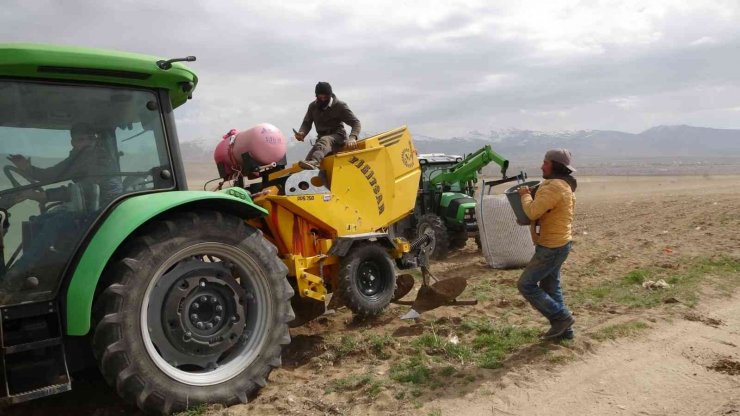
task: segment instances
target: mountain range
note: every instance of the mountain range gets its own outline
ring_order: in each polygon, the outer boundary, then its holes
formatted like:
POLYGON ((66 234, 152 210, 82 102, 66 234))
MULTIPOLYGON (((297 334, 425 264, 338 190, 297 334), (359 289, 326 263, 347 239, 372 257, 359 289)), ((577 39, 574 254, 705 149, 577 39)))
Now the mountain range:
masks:
MULTIPOLYGON (((493 150, 511 160, 536 161, 550 148, 564 147, 570 150, 576 159, 593 161, 626 160, 657 158, 703 159, 710 158, 740 158, 740 129, 720 129, 679 125, 673 126, 657 126, 636 134, 618 131, 600 130, 587 130, 552 132, 513 129, 483 133, 475 130, 461 137, 442 138, 413 134, 415 144, 419 153, 444 153, 460 155, 473 152, 488 144, 492 145, 493 150)), ((181 143, 181 149, 184 160, 192 162, 211 162, 216 140, 195 140, 181 143)), ((288 160, 293 161, 304 157, 309 148, 309 144, 300 144, 290 139, 288 150, 288 160)))

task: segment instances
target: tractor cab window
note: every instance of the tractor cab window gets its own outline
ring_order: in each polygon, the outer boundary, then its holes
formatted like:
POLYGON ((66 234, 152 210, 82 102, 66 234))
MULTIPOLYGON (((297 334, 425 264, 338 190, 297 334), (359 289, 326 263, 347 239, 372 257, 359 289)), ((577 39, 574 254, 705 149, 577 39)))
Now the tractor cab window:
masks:
MULTIPOLYGON (((422 184, 421 189, 427 189, 428 184, 431 179, 440 174, 446 172, 456 164, 452 163, 446 164, 440 163, 430 163, 422 170, 422 174, 421 179, 422 184)), ((448 184, 446 189, 443 189, 443 191, 448 192, 461 192, 461 188, 459 183, 452 183, 448 184)))
POLYGON ((160 170, 171 169, 156 94, 150 91, 96 86, 87 86, 0 80, 0 169, 0 219, 2 223, 0 279, 0 297, 4 304, 54 298, 60 277, 82 239, 99 215, 116 200, 125 194, 173 187, 174 183, 161 179, 160 170))

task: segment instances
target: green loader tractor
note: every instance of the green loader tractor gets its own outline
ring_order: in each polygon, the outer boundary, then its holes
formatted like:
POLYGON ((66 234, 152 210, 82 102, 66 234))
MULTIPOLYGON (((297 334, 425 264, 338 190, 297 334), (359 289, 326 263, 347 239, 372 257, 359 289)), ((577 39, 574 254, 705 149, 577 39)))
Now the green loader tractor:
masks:
POLYGON ((179 149, 173 111, 192 96, 198 80, 194 72, 178 61, 194 61, 194 57, 167 60, 143 55, 81 48, 20 44, 0 44, 0 146, 3 173, 0 177, 0 353, 0 405, 8 405, 70 390, 70 372, 96 364, 107 381, 123 398, 149 413, 173 413, 201 403, 245 403, 265 383, 270 371, 281 364, 281 346, 290 342, 288 324, 294 317, 290 302, 293 291, 286 278, 287 270, 261 232, 244 221, 266 215, 266 211, 253 203, 248 192, 236 187, 219 192, 188 191, 179 149))
POLYGON ((426 235, 430 237, 428 247, 432 259, 441 260, 447 257, 451 249, 459 249, 465 247, 469 238, 474 238, 480 249, 480 241, 475 211, 476 207, 475 193, 480 170, 492 161, 501 167, 502 180, 486 181, 487 186, 518 180, 525 176, 524 172, 510 178, 505 175, 509 165, 509 161, 491 149, 489 144, 465 157, 437 153, 418 155, 422 172, 414 214, 394 225, 394 233, 413 240, 419 236, 426 235))

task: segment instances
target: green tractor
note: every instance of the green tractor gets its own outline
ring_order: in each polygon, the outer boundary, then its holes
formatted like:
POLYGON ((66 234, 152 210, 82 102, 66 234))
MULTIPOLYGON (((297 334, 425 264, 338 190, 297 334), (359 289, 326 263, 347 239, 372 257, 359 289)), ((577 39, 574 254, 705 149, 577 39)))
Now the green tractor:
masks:
POLYGON ((3 260, 0 266, 0 404, 13 404, 69 390, 71 371, 96 363, 104 377, 123 398, 148 412, 171 413, 201 403, 243 403, 264 384, 270 371, 281 364, 281 347, 289 342, 288 324, 294 317, 290 302, 293 291, 286 278, 287 268, 275 254, 275 248, 244 220, 266 215, 245 190, 236 187, 219 192, 188 191, 180 155, 173 111, 192 97, 198 77, 179 61, 194 61, 194 57, 167 60, 135 54, 79 48, 20 44, 0 45, 0 145, 4 174, 0 176, 0 248, 3 260))
POLYGON ((518 180, 525 176, 524 172, 510 178, 506 176, 509 161, 492 150, 489 144, 465 157, 436 153, 418 155, 422 173, 414 214, 395 224, 394 232, 411 240, 424 235, 429 236, 428 250, 432 259, 439 260, 446 258, 451 249, 459 249, 465 247, 469 238, 474 238, 480 249, 480 241, 476 216, 476 201, 474 197, 480 170, 492 161, 501 167, 502 180, 486 181, 487 187, 518 180))

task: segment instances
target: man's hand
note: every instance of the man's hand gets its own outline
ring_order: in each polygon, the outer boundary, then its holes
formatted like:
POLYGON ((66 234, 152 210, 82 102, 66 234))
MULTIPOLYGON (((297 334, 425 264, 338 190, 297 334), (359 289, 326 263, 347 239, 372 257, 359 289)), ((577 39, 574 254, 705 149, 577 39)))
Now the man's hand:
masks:
POLYGON ((20 193, 20 197, 23 201, 28 199, 33 200, 41 204, 45 204, 47 202, 46 193, 42 190, 38 190, 34 189, 32 190, 28 190, 20 193))
POLYGON ((517 190, 520 196, 527 194, 531 194, 531 191, 529 187, 527 186, 523 186, 519 188, 517 190))
POLYGON ((349 136, 348 140, 346 141, 345 146, 348 150, 353 150, 357 148, 357 140, 356 136, 349 136))
POLYGON ((13 163, 22 173, 26 173, 30 172, 31 168, 31 164, 29 159, 23 156, 18 154, 10 155, 7 159, 13 163))
POLYGON ((33 200, 41 204, 45 204, 47 201, 46 195, 43 190, 39 190, 31 189, 14 194, 9 197, 9 203, 8 208, 13 205, 20 203, 27 200, 33 200))
POLYGON ((294 130, 294 135, 296 140, 303 142, 305 138, 306 134, 303 132, 294 130))

